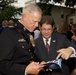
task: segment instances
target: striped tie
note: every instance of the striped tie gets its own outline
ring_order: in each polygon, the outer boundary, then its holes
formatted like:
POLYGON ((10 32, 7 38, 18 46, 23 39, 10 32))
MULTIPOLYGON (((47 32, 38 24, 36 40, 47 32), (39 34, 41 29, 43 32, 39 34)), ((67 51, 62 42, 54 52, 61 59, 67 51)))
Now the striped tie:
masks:
POLYGON ((46 41, 46 50, 49 51, 50 45, 49 47, 48 40, 49 39, 44 40, 46 41))

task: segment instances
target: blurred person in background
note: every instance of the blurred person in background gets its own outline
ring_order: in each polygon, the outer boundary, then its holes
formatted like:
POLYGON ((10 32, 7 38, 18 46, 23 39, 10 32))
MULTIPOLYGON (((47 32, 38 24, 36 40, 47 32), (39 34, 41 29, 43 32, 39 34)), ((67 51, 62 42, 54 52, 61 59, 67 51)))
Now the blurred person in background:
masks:
POLYGON ((9 21, 5 20, 2 22, 2 26, 0 28, 0 34, 3 30, 3 29, 7 27, 8 26, 8 22, 9 21))
POLYGON ((65 21, 63 21, 59 27, 58 29, 58 33, 65 35, 69 40, 70 42, 71 40, 71 39, 73 35, 73 34, 70 30, 70 25, 65 21))
POLYGON ((76 44, 76 24, 72 24, 71 27, 71 31, 73 34, 72 39, 76 44))
POLYGON ((34 31, 34 39, 37 39, 39 36, 40 32, 39 25, 34 31))
POLYGON ((76 25, 74 24, 70 26, 65 20, 64 23, 63 21, 59 27, 58 32, 59 33, 64 35, 70 40, 68 41, 74 40, 75 42, 76 38, 76 34, 75 36, 76 32, 76 25))
POLYGON ((8 23, 8 27, 10 27, 10 28, 15 26, 14 20, 9 20, 8 23))
MULTIPOLYGON (((71 25, 71 26, 65 21, 63 21, 59 27, 58 32, 59 33, 64 35, 68 38, 70 42, 73 41, 75 42, 76 40, 76 34, 75 36, 76 32, 76 25, 74 24, 71 25)), ((75 59, 74 61, 75 58, 71 58, 67 60, 67 62, 70 72, 72 72, 72 70, 73 70, 75 66, 74 67, 75 63, 75 59), (72 64, 72 65, 71 66, 71 64, 72 64)))

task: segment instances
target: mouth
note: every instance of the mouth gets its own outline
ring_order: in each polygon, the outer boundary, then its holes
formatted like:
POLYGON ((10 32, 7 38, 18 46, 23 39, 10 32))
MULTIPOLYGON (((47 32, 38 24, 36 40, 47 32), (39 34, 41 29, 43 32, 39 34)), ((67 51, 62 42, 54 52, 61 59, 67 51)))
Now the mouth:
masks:
POLYGON ((45 34, 45 36, 48 36, 48 34, 45 34))

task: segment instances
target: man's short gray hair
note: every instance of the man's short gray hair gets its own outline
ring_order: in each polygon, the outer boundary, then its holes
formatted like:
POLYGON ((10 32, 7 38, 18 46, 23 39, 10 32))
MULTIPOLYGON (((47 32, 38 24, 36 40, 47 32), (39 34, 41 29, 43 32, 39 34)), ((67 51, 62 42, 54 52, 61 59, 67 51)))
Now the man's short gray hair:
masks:
POLYGON ((23 13, 32 13, 36 12, 42 14, 42 11, 40 7, 35 3, 30 3, 26 5, 23 9, 23 13))
POLYGON ((9 22, 6 20, 5 19, 2 23, 2 25, 7 24, 9 22))

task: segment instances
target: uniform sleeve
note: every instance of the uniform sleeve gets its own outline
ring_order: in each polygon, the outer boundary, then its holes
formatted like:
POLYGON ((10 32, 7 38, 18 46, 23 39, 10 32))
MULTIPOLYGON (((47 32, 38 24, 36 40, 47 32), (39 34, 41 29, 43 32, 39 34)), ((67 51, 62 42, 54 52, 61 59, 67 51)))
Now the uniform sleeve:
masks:
MULTIPOLYGON (((8 33, 8 31, 6 32, 7 31, 3 31, 0 35, 0 72, 7 75, 25 75, 25 67, 27 66, 15 63, 14 62, 12 59, 14 51, 13 48, 14 50, 15 43, 11 37, 8 33)), ((14 37, 14 36, 13 35, 13 37, 14 37)))

